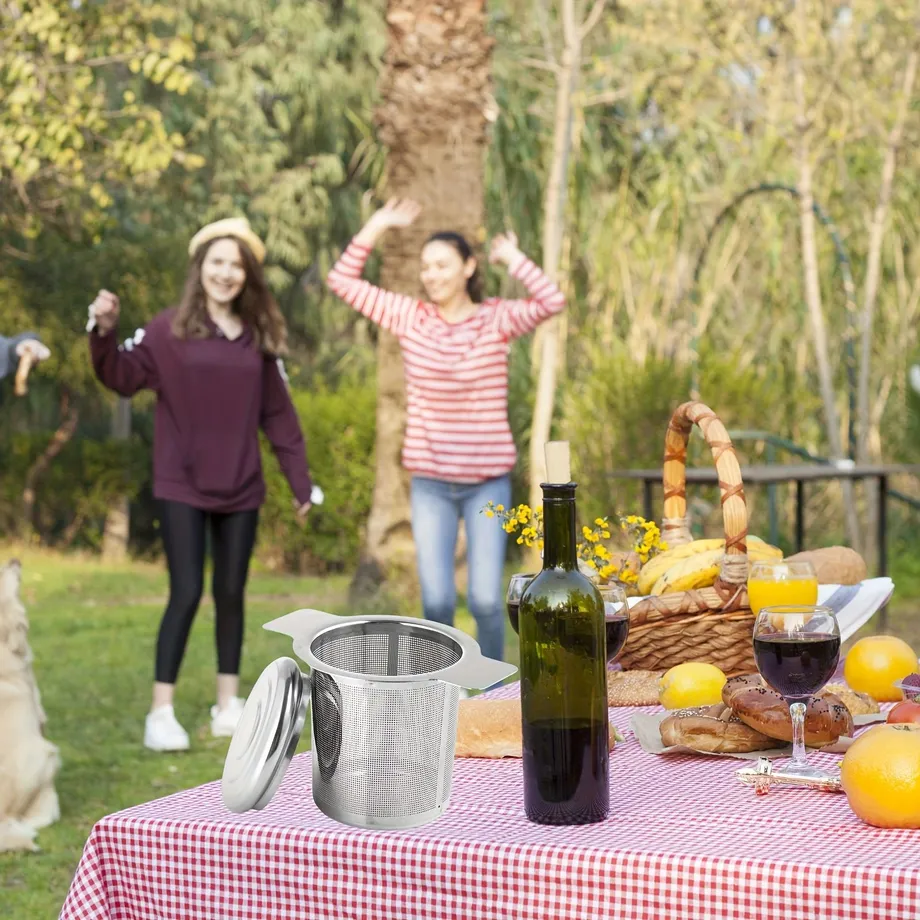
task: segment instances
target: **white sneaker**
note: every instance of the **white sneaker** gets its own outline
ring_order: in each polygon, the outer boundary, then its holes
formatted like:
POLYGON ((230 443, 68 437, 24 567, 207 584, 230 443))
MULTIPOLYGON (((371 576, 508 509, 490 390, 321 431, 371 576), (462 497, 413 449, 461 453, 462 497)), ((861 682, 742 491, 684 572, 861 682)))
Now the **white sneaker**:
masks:
POLYGON ((245 701, 238 697, 232 697, 223 709, 218 709, 217 705, 211 706, 211 732, 213 737, 232 737, 242 715, 245 701))
POLYGON ((189 737, 186 731, 176 719, 172 705, 165 705, 159 707, 148 714, 145 722, 144 745, 149 749, 156 751, 181 751, 189 749, 189 737))

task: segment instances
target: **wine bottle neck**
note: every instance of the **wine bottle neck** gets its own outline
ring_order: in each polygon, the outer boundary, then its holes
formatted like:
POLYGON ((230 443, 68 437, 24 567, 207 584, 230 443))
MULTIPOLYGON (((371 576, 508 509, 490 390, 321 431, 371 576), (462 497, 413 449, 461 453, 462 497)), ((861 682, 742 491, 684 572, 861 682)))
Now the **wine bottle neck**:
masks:
POLYGON ((545 484, 541 486, 544 497, 543 512, 544 534, 544 568, 577 569, 575 483, 567 484, 545 484))

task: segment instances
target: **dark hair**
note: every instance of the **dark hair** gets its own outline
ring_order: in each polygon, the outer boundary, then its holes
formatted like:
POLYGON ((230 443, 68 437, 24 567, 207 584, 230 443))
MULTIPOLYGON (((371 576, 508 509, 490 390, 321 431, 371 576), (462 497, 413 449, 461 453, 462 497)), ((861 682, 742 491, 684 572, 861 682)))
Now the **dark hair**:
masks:
MULTIPOLYGON (((432 242, 443 242, 453 247, 461 257, 464 263, 469 259, 474 257, 472 248, 464 236, 454 231, 441 231, 433 234, 426 240, 425 245, 432 242)), ((477 265, 472 275, 467 279, 466 290, 472 302, 479 303, 483 298, 483 288, 481 276, 477 265)))
POLYGON ((198 248, 190 262, 182 296, 172 323, 172 332, 179 339, 208 337, 206 296, 201 279, 202 265, 210 248, 220 239, 232 239, 238 245, 244 267, 246 279, 242 290, 233 303, 232 309, 251 330, 256 346, 263 352, 280 357, 287 353, 287 332, 285 320, 267 285, 261 263, 257 260, 248 246, 240 239, 230 236, 212 240, 198 248))

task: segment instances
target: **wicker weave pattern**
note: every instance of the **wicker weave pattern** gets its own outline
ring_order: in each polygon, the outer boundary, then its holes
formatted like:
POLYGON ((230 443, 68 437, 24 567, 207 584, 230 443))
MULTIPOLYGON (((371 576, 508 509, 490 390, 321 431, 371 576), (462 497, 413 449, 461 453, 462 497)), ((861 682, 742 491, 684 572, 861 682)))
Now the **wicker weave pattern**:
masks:
POLYGON ((678 407, 671 418, 666 436, 663 473, 664 497, 662 536, 672 547, 692 542, 687 516, 686 489, 686 463, 688 442, 693 425, 699 426, 710 448, 718 472, 726 549, 719 577, 713 587, 648 598, 631 609, 629 638, 620 660, 623 668, 657 670, 690 660, 711 662, 729 674, 755 671, 751 641, 754 617, 748 606, 746 583, 749 568, 747 558, 747 513, 740 467, 728 432, 713 410, 701 402, 688 402, 678 407))

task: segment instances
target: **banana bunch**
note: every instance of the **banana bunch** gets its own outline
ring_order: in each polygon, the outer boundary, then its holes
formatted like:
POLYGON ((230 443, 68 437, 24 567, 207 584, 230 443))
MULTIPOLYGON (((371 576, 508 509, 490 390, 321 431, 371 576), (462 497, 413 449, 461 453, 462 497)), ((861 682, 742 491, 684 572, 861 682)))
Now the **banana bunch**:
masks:
MULTIPOLYGON (((659 595, 712 586, 719 574, 725 543, 725 539, 701 539, 668 550, 655 556, 640 570, 637 586, 640 595, 659 595)), ((755 536, 747 536, 748 557, 751 561, 782 560, 782 551, 755 536)))

